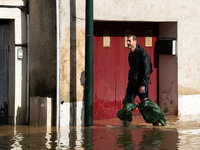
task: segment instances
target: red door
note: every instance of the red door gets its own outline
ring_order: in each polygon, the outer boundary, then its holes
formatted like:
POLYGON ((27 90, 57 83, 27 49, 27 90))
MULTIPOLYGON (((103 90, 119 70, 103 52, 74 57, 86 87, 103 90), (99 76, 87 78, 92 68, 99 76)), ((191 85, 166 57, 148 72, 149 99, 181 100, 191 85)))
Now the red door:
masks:
MULTIPOLYGON (((158 59, 157 53, 155 49, 155 42, 157 41, 158 31, 158 23, 143 23, 111 22, 95 22, 94 25, 94 97, 93 101, 94 105, 94 112, 93 114, 94 120, 103 119, 116 118, 117 111, 123 107, 122 102, 125 96, 128 79, 128 69, 129 71, 128 56, 129 50, 126 45, 126 40, 125 35, 130 34, 135 34, 138 38, 138 44, 142 46, 150 55, 153 66, 153 72, 150 77, 151 77, 152 84, 149 85, 149 97, 157 103, 157 57, 158 59)), ((140 115, 138 108, 132 113, 135 115, 140 115)), ((137 103, 140 101, 138 97, 136 97, 135 102, 137 103)))

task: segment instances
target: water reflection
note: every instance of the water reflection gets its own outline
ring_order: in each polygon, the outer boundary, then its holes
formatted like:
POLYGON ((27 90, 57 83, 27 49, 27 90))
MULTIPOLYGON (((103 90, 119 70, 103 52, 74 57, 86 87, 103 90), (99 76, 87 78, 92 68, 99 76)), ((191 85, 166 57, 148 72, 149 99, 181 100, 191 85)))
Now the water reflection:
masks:
POLYGON ((154 127, 150 124, 147 124, 143 122, 142 118, 136 118, 130 127, 121 127, 118 120, 107 121, 98 121, 94 127, 90 127, 86 128, 82 127, 61 127, 57 129, 56 127, 27 126, 0 126, 0 149, 64 149, 93 150, 93 149, 128 150, 133 149, 137 150, 156 149, 198 149, 200 148, 200 126, 194 119, 192 124, 190 119, 190 122, 182 121, 176 117, 168 117, 167 127, 154 127))
POLYGON ((6 126, 0 126, 0 149, 11 149, 14 147, 10 146, 14 144, 14 141, 12 139, 16 138, 12 135, 14 135, 13 130, 14 127, 12 126, 4 127, 6 126))
POLYGON ((130 130, 126 128, 122 128, 122 130, 121 130, 119 135, 118 133, 118 137, 116 143, 120 148, 132 150, 134 149, 134 146, 132 137, 133 136, 131 131, 130 133, 130 130))
POLYGON ((13 149, 22 149, 22 145, 20 143, 24 138, 21 133, 17 133, 16 126, 14 126, 14 130, 12 131, 14 131, 14 135, 12 139, 10 140, 14 142, 11 146, 14 147, 11 149, 15 150, 13 149))
POLYGON ((94 144, 93 137, 93 128, 89 127, 88 127, 84 129, 83 132, 83 141, 82 146, 83 148, 87 148, 88 150, 92 150, 92 149, 94 145, 93 142, 94 144))
POLYGON ((150 149, 155 148, 160 148, 164 141, 165 137, 165 131, 157 129, 150 129, 152 130, 147 130, 143 132, 143 139, 140 143, 140 144, 142 148, 143 149, 152 148, 150 149))
POLYGON ((178 137, 180 141, 179 144, 180 149, 199 149, 200 147, 200 129, 181 129, 177 132, 179 132, 179 137, 178 137))

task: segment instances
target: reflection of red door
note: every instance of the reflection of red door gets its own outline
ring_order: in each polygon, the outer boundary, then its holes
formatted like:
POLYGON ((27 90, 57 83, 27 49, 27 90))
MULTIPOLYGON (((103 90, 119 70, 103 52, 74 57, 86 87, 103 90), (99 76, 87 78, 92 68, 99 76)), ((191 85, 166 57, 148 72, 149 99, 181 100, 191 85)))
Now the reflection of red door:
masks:
MULTIPOLYGON (((124 98, 128 81, 128 72, 129 68, 128 61, 128 56, 129 50, 125 44, 125 34, 131 33, 136 35, 138 38, 138 44, 142 46, 150 55, 153 66, 153 73, 150 75, 152 83, 149 87, 149 97, 157 103, 157 53, 155 50, 155 42, 157 41, 158 31, 158 23, 143 23, 111 22, 95 22, 94 25, 94 101, 94 112, 93 114, 94 120, 102 119, 115 118, 118 110, 122 108, 122 102, 124 98)), ((139 110, 135 110, 132 114, 136 115, 140 114, 139 110)), ((135 100, 136 103, 140 102, 138 96, 135 100)))

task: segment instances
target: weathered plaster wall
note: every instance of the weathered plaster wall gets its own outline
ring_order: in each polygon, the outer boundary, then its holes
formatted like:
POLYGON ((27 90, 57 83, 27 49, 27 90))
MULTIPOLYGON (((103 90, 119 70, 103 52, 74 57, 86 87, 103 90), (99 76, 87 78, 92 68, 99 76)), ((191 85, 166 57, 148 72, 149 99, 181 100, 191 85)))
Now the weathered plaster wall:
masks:
MULTIPOLYGON (((30 3, 30 97, 51 97, 53 98, 54 116, 56 113, 55 114, 56 106, 56 4, 55 0, 31 0, 30 3)), ((55 115, 54 117, 54 123, 55 121, 55 115)))
POLYGON ((55 2, 52 0, 41 1, 39 0, 33 0, 35 1, 30 1, 30 52, 31 50, 30 57, 30 86, 31 96, 46 96, 55 97, 56 81, 56 34, 55 11, 55 2))
POLYGON ((83 122, 83 103, 84 93, 85 75, 84 71, 85 65, 85 0, 72 0, 68 1, 62 0, 60 2, 60 90, 60 101, 63 102, 60 106, 60 112, 61 126, 74 125, 81 125, 83 122), (66 109, 69 113, 66 113, 66 109))
POLYGON ((83 87, 84 82, 82 82, 84 77, 84 68, 85 58, 84 60, 85 54, 85 11, 84 13, 85 5, 83 0, 80 4, 75 1, 64 1, 64 0, 60 2, 60 36, 60 41, 61 72, 61 101, 68 102, 83 101, 83 87))

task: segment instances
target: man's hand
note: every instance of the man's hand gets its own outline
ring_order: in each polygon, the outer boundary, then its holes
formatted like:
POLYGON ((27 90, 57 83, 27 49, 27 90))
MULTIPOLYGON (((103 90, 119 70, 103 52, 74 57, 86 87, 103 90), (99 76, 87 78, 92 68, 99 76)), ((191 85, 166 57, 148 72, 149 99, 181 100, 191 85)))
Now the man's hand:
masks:
POLYGON ((139 93, 146 93, 145 88, 145 86, 141 86, 139 90, 139 93))

